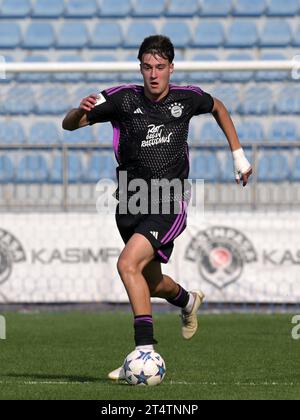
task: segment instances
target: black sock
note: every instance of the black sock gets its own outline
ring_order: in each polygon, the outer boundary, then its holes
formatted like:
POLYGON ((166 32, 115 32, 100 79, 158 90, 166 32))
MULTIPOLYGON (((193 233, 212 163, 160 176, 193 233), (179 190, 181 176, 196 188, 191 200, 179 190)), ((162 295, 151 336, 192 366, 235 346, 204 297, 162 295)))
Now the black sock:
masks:
POLYGON ((179 291, 175 298, 169 299, 167 299, 168 302, 173 305, 178 307, 183 308, 188 304, 189 300, 189 293, 183 288, 179 285, 179 291))
POLYGON ((154 339, 153 334, 154 336, 153 329, 153 320, 151 315, 140 315, 134 317, 135 343, 136 346, 150 345, 157 344, 157 341, 154 339))

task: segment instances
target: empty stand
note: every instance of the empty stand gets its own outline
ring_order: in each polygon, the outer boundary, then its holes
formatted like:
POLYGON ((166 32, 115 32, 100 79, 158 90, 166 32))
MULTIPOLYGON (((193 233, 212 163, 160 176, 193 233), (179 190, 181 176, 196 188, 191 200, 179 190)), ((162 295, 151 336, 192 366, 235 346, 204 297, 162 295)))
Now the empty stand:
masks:
POLYGON ((233 16, 244 17, 244 16, 249 17, 258 17, 262 15, 265 11, 267 6, 267 4, 266 0, 236 0, 235 4, 233 8, 233 16))
POLYGON ((28 155, 22 158, 17 168, 16 176, 15 180, 19 183, 44 183, 48 181, 48 169, 47 162, 44 156, 38 154, 33 155, 28 155))
MULTIPOLYGON (((0 5, 0 53, 7 62, 107 62, 136 61, 137 49, 146 36, 161 33, 170 36, 176 48, 175 69, 172 82, 180 84, 196 84, 224 102, 232 115, 241 141, 253 145, 275 143, 274 148, 260 151, 258 179, 262 182, 300 181, 300 157, 288 146, 281 149, 277 143, 299 142, 300 87, 288 71, 176 72, 176 62, 187 60, 209 62, 221 61, 285 60, 297 55, 300 44, 299 0, 157 0, 153 1, 137 0, 1 0, 0 5)), ((0 140, 2 145, 63 145, 94 144, 104 148, 87 156, 84 147, 76 153, 72 151, 68 160, 69 182, 95 183, 101 177, 114 178, 116 165, 112 147, 113 133, 111 123, 105 123, 68 133, 61 129, 61 121, 66 112, 79 104, 84 96, 121 83, 143 83, 140 71, 119 73, 84 72, 7 74, 5 79, 1 79, 0 140)), ((222 153, 228 145, 225 136, 213 119, 194 118, 191 124, 189 138, 191 148, 192 178, 203 178, 212 183, 233 181, 232 157, 225 157, 214 149, 210 151, 196 150, 200 145, 218 142, 222 153)), ((14 154, 0 150, 0 183, 15 181, 26 184, 37 182, 61 183, 63 179, 62 155, 53 158, 50 151, 26 154, 23 159, 16 159, 14 154)))
POLYGON ((0 8, 1 12, 1 17, 4 18, 24 18, 30 15, 31 13, 31 0, 2 0, 0 8))
POLYGON ((91 18, 97 15, 98 13, 98 7, 97 0, 69 0, 66 5, 64 16, 67 18, 91 18))
POLYGON ((203 21, 197 25, 192 43, 191 44, 192 47, 202 48, 216 48, 220 47, 224 44, 225 36, 223 25, 220 21, 203 21))
POLYGON ((185 18, 189 17, 193 17, 198 14, 199 10, 199 4, 198 0, 185 0, 184 2, 180 0, 170 0, 167 7, 166 12, 166 16, 171 17, 185 17, 185 18))
POLYGON ((23 47, 30 49, 49 49, 54 45, 55 41, 55 35, 52 24, 45 22, 32 22, 27 28, 26 33, 24 39, 23 47))
POLYGON ((164 12, 165 4, 165 0, 147 1, 149 0, 136 0, 133 4, 133 6, 132 15, 138 17, 160 17, 164 12))
POLYGON ((128 16, 132 10, 132 7, 131 0, 102 0, 101 4, 100 5, 100 17, 109 18, 124 18, 128 16))
POLYGON ((33 2, 32 17, 35 18, 56 19, 60 17, 64 14, 65 7, 65 3, 64 0, 35 0, 37 1, 33 2))
POLYGON ((12 160, 8 155, 3 155, 5 154, 0 153, 0 184, 2 183, 6 183, 13 182, 14 178, 14 168, 12 160))

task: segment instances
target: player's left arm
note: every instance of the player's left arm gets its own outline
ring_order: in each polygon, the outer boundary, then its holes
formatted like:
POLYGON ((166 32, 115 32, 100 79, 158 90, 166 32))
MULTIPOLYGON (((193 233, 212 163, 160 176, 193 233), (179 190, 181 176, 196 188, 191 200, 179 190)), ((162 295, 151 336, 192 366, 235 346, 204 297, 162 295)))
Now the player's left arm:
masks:
POLYGON ((240 142, 233 122, 228 111, 222 102, 216 98, 212 98, 214 99, 214 105, 212 110, 212 114, 220 127, 224 133, 229 143, 233 156, 236 181, 239 185, 242 178, 243 186, 246 186, 250 177, 252 173, 252 167, 246 157, 240 142))

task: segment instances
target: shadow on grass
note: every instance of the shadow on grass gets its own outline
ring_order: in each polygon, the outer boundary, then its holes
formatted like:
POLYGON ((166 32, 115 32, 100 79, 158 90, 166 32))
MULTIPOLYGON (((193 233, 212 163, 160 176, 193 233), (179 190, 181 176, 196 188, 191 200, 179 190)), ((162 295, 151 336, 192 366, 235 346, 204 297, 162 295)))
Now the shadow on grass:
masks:
POLYGON ((106 378, 86 376, 66 375, 60 375, 46 374, 34 373, 30 374, 20 373, 16 374, 15 372, 10 374, 5 374, 5 377, 10 378, 14 378, 18 380, 34 381, 47 382, 52 383, 50 382, 66 381, 72 383, 109 383, 110 381, 106 378))

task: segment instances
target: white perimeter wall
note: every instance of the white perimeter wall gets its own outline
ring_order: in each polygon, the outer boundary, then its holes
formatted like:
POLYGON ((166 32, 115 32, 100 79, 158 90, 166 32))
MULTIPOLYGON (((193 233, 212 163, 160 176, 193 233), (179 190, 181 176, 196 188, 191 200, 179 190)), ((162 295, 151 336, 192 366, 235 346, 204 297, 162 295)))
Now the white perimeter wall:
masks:
MULTIPOLYGON (((124 246, 116 227, 114 216, 101 216, 97 214, 42 214, 0 214, 0 302, 81 302, 98 301, 127 302, 127 297, 116 268, 117 259, 124 246)), ((204 221, 199 222, 197 217, 191 215, 188 220, 188 228, 175 243, 175 249, 169 264, 163 266, 163 271, 170 275, 188 289, 202 288, 209 302, 300 302, 300 215, 296 213, 265 214, 257 213, 226 214, 206 213, 204 221)))

